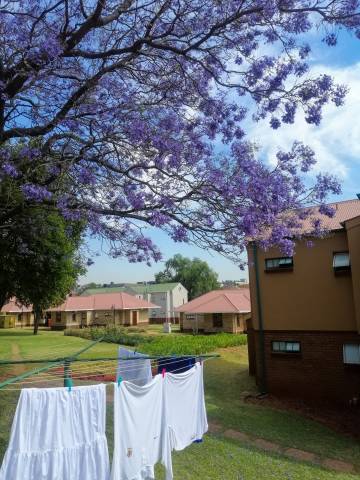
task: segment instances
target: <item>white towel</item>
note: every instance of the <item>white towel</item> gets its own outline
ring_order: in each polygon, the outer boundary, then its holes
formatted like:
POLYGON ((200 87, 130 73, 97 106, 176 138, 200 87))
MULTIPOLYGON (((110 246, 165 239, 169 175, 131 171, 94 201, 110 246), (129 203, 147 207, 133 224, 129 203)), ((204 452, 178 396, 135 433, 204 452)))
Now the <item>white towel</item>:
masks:
POLYGON ((183 373, 174 374, 166 372, 164 390, 166 418, 169 431, 168 434, 172 450, 182 450, 194 442, 202 439, 203 435, 208 429, 207 419, 204 395, 203 374, 203 367, 200 363, 196 363, 194 367, 183 373))
POLYGON ((106 392, 105 385, 73 387, 70 392, 67 388, 37 388, 22 389, 12 426, 9 445, 4 458, 0 473, 0 480, 109 480, 109 459, 107 441, 105 433, 106 401, 106 392))
POLYGON ((125 381, 129 381, 137 385, 142 386, 146 384, 152 380, 151 361, 148 359, 143 359, 146 355, 130 350, 120 347, 118 353, 119 358, 118 365, 117 374, 117 378, 121 377, 125 381), (136 358, 136 360, 121 360, 121 358, 136 358))

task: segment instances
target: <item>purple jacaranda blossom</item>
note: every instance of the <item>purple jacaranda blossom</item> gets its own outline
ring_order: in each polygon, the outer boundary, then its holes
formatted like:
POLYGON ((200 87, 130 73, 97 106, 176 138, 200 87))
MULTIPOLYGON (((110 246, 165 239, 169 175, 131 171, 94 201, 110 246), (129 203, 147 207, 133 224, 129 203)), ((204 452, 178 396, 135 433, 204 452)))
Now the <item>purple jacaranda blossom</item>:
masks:
MULTIPOLYGON (((113 0, 86 4, 85 10, 74 0, 65 2, 29 0, 22 2, 8 2, 7 8, 0 11, 1 34, 6 80, 0 84, 0 92, 6 116, 0 127, 1 174, 13 164, 21 174, 14 183, 22 190, 25 201, 53 203, 67 219, 81 219, 87 223, 89 233, 109 242, 112 256, 123 255, 133 262, 158 261, 161 254, 145 234, 148 228, 161 228, 176 241, 189 241, 238 261, 246 245, 248 235, 255 237, 268 232, 263 241, 266 248, 276 244, 289 253, 292 247, 292 236, 308 205, 321 205, 322 212, 329 195, 341 191, 337 180, 323 172, 315 181, 308 173, 314 166, 316 153, 298 141, 294 130, 294 145, 265 162, 251 136, 251 122, 266 120, 275 131, 301 117, 315 127, 321 122, 324 109, 330 102, 339 107, 344 104, 347 87, 337 84, 331 76, 311 71, 309 41, 317 28, 324 39, 324 48, 334 45, 339 28, 357 34, 360 30, 359 4, 354 0, 335 0, 331 2, 256 0, 252 2, 183 0, 155 1, 132 8, 113 0)), ((319 234, 322 226, 315 226, 319 234)))
POLYGON ((3 173, 10 177, 15 178, 19 177, 19 173, 17 169, 12 163, 6 162, 1 166, 3 173))
POLYGON ((52 193, 42 186, 29 183, 26 183, 20 187, 25 199, 32 201, 38 202, 39 203, 45 200, 50 200, 52 197, 52 193))

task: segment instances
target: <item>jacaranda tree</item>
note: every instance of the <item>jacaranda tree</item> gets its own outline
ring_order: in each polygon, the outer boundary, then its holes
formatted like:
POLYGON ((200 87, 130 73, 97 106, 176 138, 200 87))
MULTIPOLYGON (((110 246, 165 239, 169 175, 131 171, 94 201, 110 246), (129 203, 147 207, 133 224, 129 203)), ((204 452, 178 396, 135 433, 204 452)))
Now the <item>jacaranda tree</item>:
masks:
MULTIPOLYGON (((332 214, 324 205, 328 193, 339 193, 339 183, 330 175, 322 174, 310 185, 306 175, 315 162, 315 155, 308 147, 296 141, 290 152, 278 152, 275 168, 258 160, 256 148, 244 131, 249 122, 267 118, 273 130, 294 122, 295 114, 304 115, 308 124, 320 124, 323 106, 332 101, 337 107, 343 104, 347 87, 335 83, 329 75, 312 76, 307 61, 311 49, 305 38, 317 28, 323 32, 324 45, 335 46, 339 29, 346 29, 360 37, 359 1, 355 0, 3 0, 0 4, 0 128, 1 176, 15 179, 28 205, 57 206, 65 217, 86 220, 90 233, 109 239, 112 255, 126 255, 130 261, 158 260, 162 256, 143 228, 150 226, 163 229, 176 241, 190 241, 238 260, 248 238, 267 231, 264 245, 277 244, 285 251, 290 251, 293 245, 289 235, 305 215, 300 207, 318 202, 323 213, 332 214), (42 168, 41 182, 34 181, 36 168, 42 168), (15 159, 11 153, 15 145, 19 153, 15 159)), ((16 207, 9 198, 5 205, 0 205, 0 228, 5 228, 16 207)), ((321 224, 314 218, 314 234, 319 232, 321 224)))

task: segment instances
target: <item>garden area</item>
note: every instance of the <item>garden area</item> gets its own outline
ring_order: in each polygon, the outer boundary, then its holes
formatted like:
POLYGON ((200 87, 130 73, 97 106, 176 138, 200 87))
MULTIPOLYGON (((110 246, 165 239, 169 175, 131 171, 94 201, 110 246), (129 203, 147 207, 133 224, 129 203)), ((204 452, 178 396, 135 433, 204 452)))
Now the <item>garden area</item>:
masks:
MULTIPOLYGON (((247 402, 246 397, 251 393, 256 394, 256 387, 252 378, 248 374, 246 337, 232 335, 238 345, 226 345, 224 335, 195 336, 178 333, 163 335, 159 326, 150 326, 143 329, 122 331, 122 340, 128 341, 128 337, 136 337, 136 350, 156 354, 162 346, 161 353, 190 353, 190 348, 203 349, 201 353, 214 352, 220 354, 220 358, 207 361, 205 365, 205 391, 210 431, 201 444, 195 444, 181 452, 175 452, 173 456, 175 479, 188 480, 256 480, 260 479, 293 480, 349 480, 357 478, 360 471, 360 447, 357 440, 336 432, 320 423, 293 412, 279 410, 264 404, 247 402), (340 467, 351 463, 354 467, 353 473, 333 470, 334 465, 340 467), (305 451, 310 454, 308 458, 294 458, 290 452, 305 451), (325 468, 327 458, 337 462, 325 468)), ((33 336, 30 330, 12 330, 0 330, 0 357, 15 360, 37 358, 54 358, 73 354, 91 343, 88 339, 62 332, 40 331, 37 337, 33 336)), ((5 452, 19 391, 0 390, 0 460, 5 452)), ((99 343, 83 354, 80 358, 99 358, 105 356, 116 356, 119 344, 107 341, 99 343)), ((107 430, 110 453, 112 450, 112 410, 111 387, 109 386, 109 400, 107 418, 107 430)), ((14 367, 0 367, 0 376, 12 374, 16 375, 24 371, 25 366, 17 365, 14 367)), ((163 480, 164 474, 160 465, 156 477, 163 480)), ((81 334, 96 334, 85 329, 81 334)))

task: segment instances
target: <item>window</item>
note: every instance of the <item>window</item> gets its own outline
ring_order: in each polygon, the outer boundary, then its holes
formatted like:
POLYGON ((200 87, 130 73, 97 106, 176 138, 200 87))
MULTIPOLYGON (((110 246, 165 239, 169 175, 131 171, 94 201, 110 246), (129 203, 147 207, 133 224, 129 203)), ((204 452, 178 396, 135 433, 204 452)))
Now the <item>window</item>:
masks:
POLYGON ((223 322, 222 313, 214 313, 213 316, 213 327, 216 328, 222 328, 223 326, 223 322))
POLYGON ((81 319, 82 321, 86 321, 87 319, 87 313, 88 312, 85 311, 81 312, 81 319))
POLYGON ((300 346, 300 342, 294 341, 272 341, 272 352, 275 353, 300 353, 301 349, 300 346))
POLYGON ((186 319, 190 321, 194 321, 195 319, 195 315, 193 314, 187 314, 186 317, 186 319))
POLYGON ((344 344, 343 349, 343 360, 345 364, 360 364, 360 345, 358 344, 344 344))
POLYGON ((76 322, 76 312, 73 312, 72 315, 72 321, 75 322, 76 322))
POLYGON ((62 312, 58 311, 56 313, 56 322, 61 322, 61 313, 62 312))
POLYGON ((277 258, 265 259, 265 271, 269 272, 270 271, 288 271, 293 269, 293 257, 281 257, 277 258))
POLYGON ((236 318, 237 327, 240 327, 241 325, 241 321, 239 313, 238 315, 237 313, 236 318))
POLYGON ((333 266, 335 273, 338 272, 349 271, 351 267, 350 263, 350 259, 349 252, 337 252, 333 254, 333 266))

